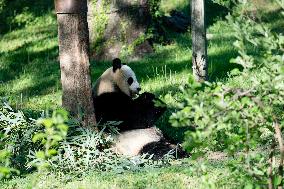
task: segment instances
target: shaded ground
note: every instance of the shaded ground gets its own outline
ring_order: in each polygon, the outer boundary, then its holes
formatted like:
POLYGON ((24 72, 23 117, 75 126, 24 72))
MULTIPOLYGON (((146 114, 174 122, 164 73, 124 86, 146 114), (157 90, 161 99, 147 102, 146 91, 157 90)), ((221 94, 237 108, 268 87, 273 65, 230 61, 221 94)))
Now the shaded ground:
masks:
MULTIPOLYGON (((14 108, 23 110, 27 116, 37 118, 41 112, 47 109, 54 109, 60 106, 61 102, 60 68, 59 68, 56 18, 54 14, 50 12, 41 17, 35 24, 3 35, 0 44, 0 95, 8 100, 14 108)), ((169 93, 176 94, 179 90, 179 86, 185 84, 191 71, 191 40, 190 33, 180 34, 173 33, 169 34, 172 43, 166 46, 160 45, 155 45, 155 53, 149 55, 138 61, 128 62, 136 73, 144 91, 150 91, 161 97, 169 93)), ((213 33, 213 38, 209 40, 209 77, 211 81, 221 80, 225 80, 228 72, 237 66, 233 64, 228 64, 229 60, 237 55, 231 45, 233 38, 229 29, 225 33, 219 34, 219 29, 226 27, 226 22, 219 21, 209 28, 209 33, 213 33)), ((168 117, 172 114, 170 109, 157 124, 165 133, 168 137, 181 142, 183 138, 182 133, 185 130, 171 127, 168 122, 168 117)), ((102 74, 105 69, 112 65, 110 62, 99 62, 91 61, 91 73, 93 82, 102 74)))

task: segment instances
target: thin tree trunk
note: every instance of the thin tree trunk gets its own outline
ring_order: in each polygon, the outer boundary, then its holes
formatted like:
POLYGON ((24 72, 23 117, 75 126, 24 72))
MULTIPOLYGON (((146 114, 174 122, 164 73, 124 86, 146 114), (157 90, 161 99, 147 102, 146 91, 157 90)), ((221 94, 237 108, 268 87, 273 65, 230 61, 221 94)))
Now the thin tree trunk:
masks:
MULTIPOLYGON (((77 12, 72 9, 70 13, 69 10, 64 10, 57 14, 58 26, 59 50, 60 58, 61 80, 63 93, 62 98, 62 106, 68 110, 74 116, 82 120, 84 126, 92 126, 96 125, 92 95, 91 88, 91 82, 89 65, 89 35, 87 19, 87 15, 86 11, 77 12), (71 12, 73 11, 76 13, 71 12)), ((64 0, 61 0, 63 9, 64 7, 64 0)), ((87 1, 85 1, 85 2, 87 6, 87 1)))
POLYGON ((284 153, 284 147, 283 142, 282 135, 279 124, 277 123, 279 122, 274 122, 275 136, 275 137, 277 140, 279 145, 280 155, 280 159, 278 171, 279 177, 281 181, 279 185, 276 187, 279 189, 283 189, 283 169, 284 153))
POLYGON ((268 164, 269 162, 268 175, 268 187, 269 189, 273 189, 273 167, 274 153, 276 145, 276 144, 275 140, 273 140, 271 145, 271 149, 270 150, 268 164))
POLYGON ((192 0, 191 3, 191 12, 192 34, 192 63, 193 73, 197 81, 202 82, 206 80, 207 80, 208 76, 207 69, 207 46, 206 37, 205 16, 205 7, 204 0, 192 0))

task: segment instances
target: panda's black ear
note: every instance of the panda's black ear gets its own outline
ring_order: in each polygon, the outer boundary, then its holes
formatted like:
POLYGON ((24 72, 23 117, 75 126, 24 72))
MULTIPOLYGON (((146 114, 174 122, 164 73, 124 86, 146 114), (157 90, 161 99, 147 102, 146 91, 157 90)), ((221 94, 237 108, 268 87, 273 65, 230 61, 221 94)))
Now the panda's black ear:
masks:
POLYGON ((119 58, 115 58, 115 60, 114 58, 112 63, 113 67, 113 72, 117 71, 116 70, 121 68, 122 64, 121 65, 121 60, 119 58))

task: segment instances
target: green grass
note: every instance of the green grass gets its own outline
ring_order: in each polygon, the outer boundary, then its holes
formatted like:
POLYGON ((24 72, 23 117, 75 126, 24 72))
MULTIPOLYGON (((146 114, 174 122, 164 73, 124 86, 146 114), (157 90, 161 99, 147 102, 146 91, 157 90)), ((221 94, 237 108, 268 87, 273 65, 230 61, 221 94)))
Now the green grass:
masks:
POLYGON ((57 28, 54 15, 50 14, 46 14, 39 19, 35 24, 19 30, 14 31, 2 36, 0 43, 0 93, 2 97, 8 97, 11 104, 17 108, 20 108, 24 110, 37 111, 43 110, 48 107, 54 108, 59 106, 60 92, 60 79, 59 65, 57 59, 58 54, 57 33, 57 28))
MULTIPOLYGON (((60 69, 58 59, 58 47, 56 17, 51 11, 42 16, 37 18, 33 23, 24 28, 10 32, 2 36, 0 43, 0 95, 6 98, 15 109, 21 109, 27 116, 35 118, 39 117, 40 113, 47 109, 55 109, 60 106, 62 93, 60 82, 60 69)), ((173 94, 177 94, 180 85, 186 84, 188 78, 191 73, 191 37, 189 32, 184 34, 170 34, 172 43, 165 46, 159 45, 155 45, 155 53, 147 56, 138 61, 128 62, 136 73, 144 91, 150 91, 161 97, 169 93, 173 94)), ((233 38, 225 22, 219 21, 209 28, 208 33, 213 34, 213 38, 209 40, 209 77, 211 81, 226 79, 227 72, 236 66, 232 64, 227 64, 229 60, 237 55, 232 46, 233 38), (226 32, 219 33, 221 29, 226 32)), ((168 122, 168 118, 172 111, 168 111, 157 125, 164 131, 166 136, 168 136, 174 140, 181 142, 183 138, 182 134, 184 130, 171 128, 168 122)), ((91 74, 93 82, 102 74, 104 70, 110 66, 111 62, 99 62, 91 61, 91 74)))
MULTIPOLYGON (((0 39, 0 95, 8 100, 15 109, 23 110, 28 117, 38 118, 41 112, 47 109, 55 109, 61 105, 60 69, 58 59, 58 50, 56 16, 51 12, 47 12, 25 27, 3 34, 0 39)), ((238 188, 238 183, 233 176, 225 166, 228 161, 210 161, 206 171, 195 172, 192 163, 185 159, 183 164, 156 169, 142 169, 137 172, 127 172, 120 174, 113 172, 93 172, 83 176, 72 177, 52 174, 39 176, 40 183, 39 188, 209 188, 206 184, 208 180, 218 188, 238 188)), ((147 56, 138 61, 127 62, 135 71, 144 91, 151 91, 162 98, 169 93, 178 96, 179 86, 186 84, 191 71, 191 38, 189 32, 184 34, 171 34, 172 43, 168 45, 155 45, 155 53, 147 56)), ((208 32, 211 37, 208 42, 209 70, 209 80, 235 83, 239 84, 243 82, 239 80, 232 81, 227 76, 228 71, 240 66, 229 63, 230 59, 236 57, 237 53, 232 44, 234 40, 231 29, 225 21, 219 20, 211 23, 208 32)), ((176 128, 172 128, 168 122, 168 118, 173 110, 169 110, 157 124, 163 131, 165 135, 180 143, 183 139, 183 130, 176 128)), ((0 188, 30 188, 34 177, 39 177, 34 173, 0 182, 0 188)), ((91 72, 93 83, 104 70, 110 66, 111 62, 99 62, 91 61, 91 72)), ((265 13, 265 17, 270 24, 277 30, 283 26, 283 22, 273 17, 273 11, 278 11, 274 9, 265 13), (268 21, 273 18, 273 24, 268 21)), ((195 167, 200 165, 202 160, 194 162, 195 167)))
MULTIPOLYGON (((87 189, 92 188, 96 189, 111 188, 117 189, 148 188, 154 189, 159 188, 180 189, 187 188, 206 188, 210 187, 223 188, 227 188, 229 184, 231 188, 238 188, 240 183, 237 182, 229 171, 224 165, 227 161, 212 161, 208 164, 206 170, 201 168, 198 170, 192 168, 193 164, 187 160, 186 159, 182 165, 174 165, 162 168, 142 168, 138 171, 134 172, 115 173, 117 172, 91 172, 79 177, 78 176, 64 175, 60 172, 56 174, 52 173, 40 175, 36 173, 27 175, 27 176, 20 178, 20 177, 10 180, 0 182, 3 189, 7 188, 16 188, 18 189, 31 188, 32 183, 36 183, 36 188, 46 189, 51 188, 82 189, 87 189), (210 186, 207 184, 210 183, 210 186)), ((196 162, 201 165, 202 164, 202 160, 196 162)))
MULTIPOLYGON (((59 67, 56 17, 51 13, 47 13, 31 25, 8 33, 2 36, 0 43, 0 93, 2 97, 6 97, 14 108, 23 110, 27 116, 37 118, 44 109, 54 109, 60 106, 61 102, 60 68, 59 67)), ((191 40, 190 33, 183 34, 171 34, 172 43, 165 46, 159 45, 155 45, 155 53, 147 56, 138 61, 128 62, 136 73, 144 91, 150 91, 161 97, 169 93, 178 95, 179 86, 186 84, 191 71, 191 40)), ((52 174, 42 178, 43 185, 39 187, 54 188, 146 188, 187 188, 189 184, 194 188, 203 184, 207 178, 194 175, 190 168, 191 164, 187 163, 185 165, 169 167, 158 169, 143 170, 136 173, 131 172, 120 174, 116 174, 112 172, 100 173, 93 173, 83 178, 79 177, 66 181, 67 178, 58 176, 52 174)), ((209 33, 213 34, 213 38, 209 42, 209 62, 210 80, 225 80, 227 72, 235 67, 234 65, 228 64, 228 60, 236 56, 236 52, 232 48, 231 44, 233 39, 228 30, 226 34, 219 34, 220 29, 224 30, 226 23, 221 21, 217 23, 209 28, 209 33), (223 69, 217 70, 218 66, 223 69)), ((163 131, 166 136, 171 138, 175 141, 182 142, 184 129, 172 128, 168 122, 168 118, 173 110, 169 110, 157 124, 163 131)), ((4 183, 4 188, 27 188, 31 185, 34 175, 28 175, 21 178, 16 178, 4 183)), ((91 73, 93 82, 98 78, 103 71, 112 64, 109 62, 99 62, 91 61, 91 73)), ((209 177, 214 183, 223 182, 222 179, 217 179, 217 175, 224 174, 223 168, 218 165, 218 168, 213 166, 209 177)), ((225 174, 229 174, 227 169, 225 174)))
MULTIPOLYGON (((24 28, 13 31, 1 36, 0 47, 0 95, 3 97, 8 97, 10 102, 14 107, 23 109, 25 111, 39 112, 48 108, 54 109, 60 105, 61 88, 60 83, 60 74, 58 56, 57 28, 55 15, 51 13, 47 13, 32 24, 24 28)), ((172 91, 176 92, 178 86, 186 83, 188 77, 191 72, 191 43, 189 33, 179 35, 172 35, 173 43, 166 46, 156 45, 156 53, 148 56, 139 61, 129 62, 130 65, 136 73, 144 90, 153 92, 158 95, 162 96, 172 91)), ((224 33, 218 34, 219 27, 225 26, 225 23, 220 23, 209 28, 209 32, 213 33, 213 39, 209 41, 209 62, 210 80, 225 79, 227 71, 234 67, 233 65, 227 66, 229 59, 236 56, 236 52, 231 47, 232 37, 228 32, 226 40, 224 40, 224 33), (218 66, 223 69, 217 71, 218 66)), ((92 80, 95 81, 103 71, 111 65, 110 62, 97 62, 91 61, 92 80)))
MULTIPOLYGON (((34 24, 8 33, 1 37, 0 46, 0 93, 2 97, 6 97, 14 108, 23 110, 27 116, 37 118, 44 109, 54 109, 60 106, 61 102, 60 69, 59 67, 58 56, 57 28, 55 15, 51 13, 41 16, 34 24)), ((175 166, 156 169, 144 170, 137 172, 131 172, 120 174, 116 174, 112 172, 100 173, 94 173, 83 177, 76 177, 70 180, 67 178, 58 176, 52 174, 41 178, 42 182, 41 188, 136 188, 188 188, 189 185, 194 188, 199 187, 208 179, 220 187, 225 185, 223 177, 229 179, 228 170, 224 171, 222 164, 220 164, 216 167, 212 163, 212 171, 205 177, 196 175, 190 168, 191 164, 187 163, 182 166, 175 166)), ((136 73, 144 91, 150 91, 161 97, 169 93, 178 95, 179 86, 186 84, 191 71, 191 46, 190 33, 183 34, 171 34, 172 43, 166 46, 156 45, 154 54, 149 55, 138 61, 128 62, 136 73)), ((209 68, 211 81, 220 80, 226 80, 226 76, 227 72, 236 66, 228 63, 229 59, 235 57, 236 53, 231 44, 233 39, 229 28, 224 29, 226 22, 220 21, 211 26, 208 31, 213 34, 213 38, 209 40, 209 68), (218 33, 221 29, 227 33, 218 33)), ((180 142, 183 140, 183 129, 172 128, 168 122, 168 118, 173 110, 169 110, 157 124, 163 131, 166 136, 180 142)), ((29 188, 32 182, 33 174, 13 179, 3 183, 4 188, 29 188)), ((91 61, 91 70, 92 80, 95 81, 105 69, 112 64, 109 62, 97 62, 91 61)))

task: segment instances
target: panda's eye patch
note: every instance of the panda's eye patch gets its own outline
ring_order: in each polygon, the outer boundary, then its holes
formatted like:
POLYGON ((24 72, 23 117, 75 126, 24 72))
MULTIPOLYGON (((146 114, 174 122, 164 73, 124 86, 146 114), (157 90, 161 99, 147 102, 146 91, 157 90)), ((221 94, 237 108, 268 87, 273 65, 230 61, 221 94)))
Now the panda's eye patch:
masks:
POLYGON ((132 77, 129 77, 127 81, 130 86, 133 82, 134 81, 132 77))

